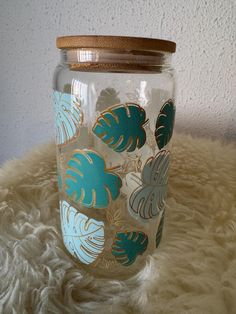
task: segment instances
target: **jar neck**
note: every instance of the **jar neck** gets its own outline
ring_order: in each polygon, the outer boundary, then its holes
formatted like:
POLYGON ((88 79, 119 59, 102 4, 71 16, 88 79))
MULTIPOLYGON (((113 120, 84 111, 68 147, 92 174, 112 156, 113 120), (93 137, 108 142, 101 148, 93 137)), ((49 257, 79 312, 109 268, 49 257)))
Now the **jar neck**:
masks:
POLYGON ((81 49, 62 49, 60 55, 61 57, 60 62, 64 65, 69 66, 71 70, 85 71, 110 72, 162 72, 167 68, 171 68, 171 53, 164 52, 138 51, 118 50, 98 49, 85 48, 81 49))

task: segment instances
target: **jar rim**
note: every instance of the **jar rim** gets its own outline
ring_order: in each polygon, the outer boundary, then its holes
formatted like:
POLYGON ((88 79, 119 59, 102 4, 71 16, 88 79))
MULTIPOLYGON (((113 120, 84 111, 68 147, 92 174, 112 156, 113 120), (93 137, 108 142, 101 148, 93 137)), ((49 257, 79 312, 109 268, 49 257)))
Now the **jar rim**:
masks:
POLYGON ((167 40, 150 38, 140 37, 117 36, 81 35, 77 35, 75 36, 62 36, 57 38, 56 42, 57 48, 69 50, 69 49, 84 48, 110 49, 130 50, 142 51, 146 51, 161 52, 159 51, 174 53, 176 50, 176 43, 172 41, 167 40))

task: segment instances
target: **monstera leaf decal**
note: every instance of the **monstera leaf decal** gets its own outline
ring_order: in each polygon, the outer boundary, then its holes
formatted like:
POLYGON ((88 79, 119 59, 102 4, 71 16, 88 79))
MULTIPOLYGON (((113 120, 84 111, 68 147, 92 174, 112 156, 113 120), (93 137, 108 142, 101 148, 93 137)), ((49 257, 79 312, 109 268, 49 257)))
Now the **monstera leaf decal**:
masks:
POLYGON ((56 141, 58 145, 64 144, 71 140, 79 134, 79 129, 83 121, 83 115, 79 104, 77 100, 74 95, 63 93, 54 90, 53 96, 54 100, 54 111, 56 127, 56 141))
POLYGON ((75 257, 79 259, 82 263, 86 264, 90 264, 96 260, 99 254, 103 251, 104 247, 104 223, 100 221, 94 219, 90 219, 85 215, 81 213, 77 212, 75 208, 71 206, 65 200, 60 202, 61 225, 64 243, 69 252, 75 257))
POLYGON ((115 200, 119 195, 122 184, 120 177, 105 167, 105 160, 97 153, 90 150, 82 150, 76 149, 72 157, 68 163, 68 167, 66 171, 66 194, 76 202, 78 202, 87 207, 102 208, 107 207, 111 199, 115 200))
POLYGON ((143 254, 147 247, 148 243, 148 238, 146 234, 140 231, 134 231, 130 232, 122 233, 124 232, 118 232, 116 233, 116 237, 113 242, 112 249, 112 253, 118 262, 125 266, 128 266, 132 264, 136 260, 137 256, 143 254))
POLYGON ((93 127, 93 133, 97 136, 112 149, 117 152, 121 152, 127 150, 128 152, 132 152, 137 148, 141 148, 144 144, 146 140, 146 134, 143 126, 146 121, 146 114, 143 108, 136 104, 131 103, 127 103, 124 105, 118 105, 114 106, 107 110, 101 113, 93 127))
POLYGON ((170 140, 172 136, 173 132, 175 113, 175 107, 173 101, 170 99, 163 105, 158 116, 156 123, 155 136, 157 144, 159 149, 162 149, 170 140))
POLYGON ((106 109, 107 107, 112 106, 116 104, 120 103, 120 98, 119 100, 118 93, 114 88, 108 87, 107 88, 102 90, 97 100, 96 107, 97 110, 102 111, 106 109))
POLYGON ((141 184, 137 183, 137 187, 132 193, 129 199, 129 209, 131 212, 133 214, 144 219, 149 219, 157 215, 160 211, 164 209, 164 201, 166 192, 167 178, 169 166, 169 152, 165 150, 161 150, 155 157, 150 157, 146 162, 143 168, 141 176, 141 184))
POLYGON ((161 241, 162 235, 164 224, 164 217, 165 211, 163 210, 160 222, 158 228, 156 235, 156 248, 158 247, 161 241))

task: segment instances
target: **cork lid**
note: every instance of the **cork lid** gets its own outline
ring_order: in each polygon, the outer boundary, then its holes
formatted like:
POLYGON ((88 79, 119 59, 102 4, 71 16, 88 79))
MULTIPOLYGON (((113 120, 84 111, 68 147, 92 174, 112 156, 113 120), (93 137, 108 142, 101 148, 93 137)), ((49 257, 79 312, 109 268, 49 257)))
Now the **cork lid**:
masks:
POLYGON ((114 36, 110 36, 81 35, 77 36, 68 36, 58 37, 56 42, 57 48, 62 49, 90 48, 96 49, 108 49, 125 50, 146 51, 153 52, 162 51, 172 53, 176 52, 176 44, 175 42, 159 39, 155 39, 139 37, 114 36))

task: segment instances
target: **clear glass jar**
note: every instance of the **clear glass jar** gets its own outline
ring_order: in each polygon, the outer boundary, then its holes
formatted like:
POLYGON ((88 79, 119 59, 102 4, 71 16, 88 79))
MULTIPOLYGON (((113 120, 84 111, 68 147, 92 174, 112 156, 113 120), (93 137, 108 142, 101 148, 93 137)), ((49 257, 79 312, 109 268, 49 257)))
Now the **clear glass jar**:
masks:
POLYGON ((127 278, 139 271, 144 265, 148 255, 152 253, 160 243, 164 219, 164 211, 171 142, 175 113, 175 84, 174 71, 171 65, 171 56, 175 49, 175 43, 154 39, 102 36, 69 36, 57 38, 57 45, 60 50, 61 59, 55 71, 53 83, 54 110, 55 114, 58 169, 58 182, 60 193, 60 206, 62 233, 64 243, 69 253, 77 260, 80 265, 96 276, 123 279, 127 278))

